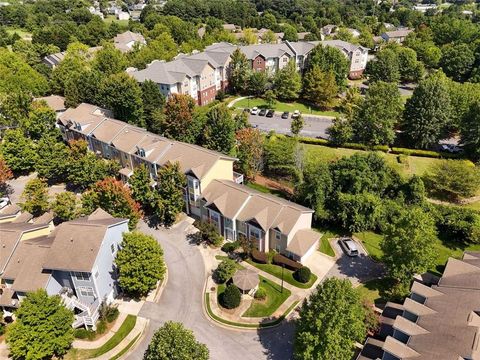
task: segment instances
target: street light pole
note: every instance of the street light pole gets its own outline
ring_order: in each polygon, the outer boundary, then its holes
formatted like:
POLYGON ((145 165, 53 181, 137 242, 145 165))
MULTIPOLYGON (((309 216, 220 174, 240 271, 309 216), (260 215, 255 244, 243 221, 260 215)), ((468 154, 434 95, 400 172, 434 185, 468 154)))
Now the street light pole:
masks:
POLYGON ((282 264, 282 270, 281 285, 281 293, 283 293, 283 289, 284 275, 284 266, 286 265, 282 264))

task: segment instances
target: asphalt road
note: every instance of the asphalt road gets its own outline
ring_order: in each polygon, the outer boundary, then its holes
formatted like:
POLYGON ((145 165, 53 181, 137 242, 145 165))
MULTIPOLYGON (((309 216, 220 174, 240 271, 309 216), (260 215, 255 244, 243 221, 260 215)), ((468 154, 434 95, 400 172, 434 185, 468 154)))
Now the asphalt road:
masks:
POLYGON ((142 223, 141 230, 154 236, 162 246, 169 273, 167 284, 158 303, 147 302, 142 308, 139 315, 150 320, 146 334, 136 349, 129 355, 128 359, 141 360, 155 330, 168 320, 180 322, 193 331, 198 341, 206 344, 210 351, 210 359, 215 360, 257 360, 262 359, 281 360, 292 359, 292 342, 294 331, 293 323, 284 323, 272 329, 240 331, 223 328, 208 320, 202 309, 201 301, 203 294, 203 288, 206 277, 203 259, 196 245, 192 245, 186 240, 184 228, 179 228, 172 230, 152 230, 142 223))
POLYGON ((372 260, 365 252, 362 246, 358 244, 359 256, 355 257, 351 257, 345 254, 343 250, 336 240, 331 243, 336 253, 341 255, 337 260, 327 275, 327 277, 348 278, 354 284, 363 283, 369 280, 382 277, 385 273, 383 265, 372 260))
MULTIPOLYGON (((271 119, 265 116, 251 115, 249 116, 249 120, 252 125, 265 132, 269 132, 273 130, 278 133, 283 134, 290 134, 291 114, 288 119, 281 119, 281 113, 276 113, 271 119)), ((332 118, 328 117, 314 116, 302 115, 306 124, 299 135, 317 138, 316 137, 328 139, 328 135, 325 130, 332 125, 332 118)))

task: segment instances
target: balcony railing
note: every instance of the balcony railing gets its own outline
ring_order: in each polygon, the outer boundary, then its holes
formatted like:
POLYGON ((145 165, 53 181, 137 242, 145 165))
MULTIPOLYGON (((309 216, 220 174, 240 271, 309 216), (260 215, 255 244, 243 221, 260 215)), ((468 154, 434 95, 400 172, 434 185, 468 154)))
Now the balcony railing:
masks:
POLYGON ((244 180, 244 175, 240 173, 236 172, 233 172, 233 181, 238 184, 243 184, 244 180))

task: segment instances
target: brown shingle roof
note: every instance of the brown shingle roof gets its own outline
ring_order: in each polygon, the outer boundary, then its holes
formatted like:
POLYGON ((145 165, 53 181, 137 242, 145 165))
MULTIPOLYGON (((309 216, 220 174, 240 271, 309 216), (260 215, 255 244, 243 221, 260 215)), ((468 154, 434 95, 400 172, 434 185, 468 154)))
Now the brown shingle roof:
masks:
POLYGON ((95 128, 91 135, 100 141, 110 144, 115 137, 123 128, 127 126, 127 124, 121 121, 113 119, 106 118, 95 128))
POLYGON ((43 269, 57 270, 90 272, 95 262, 100 247, 108 227, 115 224, 129 221, 125 219, 108 218, 95 220, 91 220, 84 218, 63 223, 56 228, 55 239, 52 245, 48 256, 43 265, 43 269))
POLYGON ((288 245, 286 250, 296 255, 301 257, 305 255, 311 248, 317 244, 321 236, 321 234, 313 230, 309 229, 301 229, 296 232, 295 235, 288 245))
POLYGON ((50 96, 35 98, 36 101, 45 101, 49 107, 53 110, 57 112, 66 110, 65 103, 65 98, 61 96, 55 95, 50 95, 50 96))

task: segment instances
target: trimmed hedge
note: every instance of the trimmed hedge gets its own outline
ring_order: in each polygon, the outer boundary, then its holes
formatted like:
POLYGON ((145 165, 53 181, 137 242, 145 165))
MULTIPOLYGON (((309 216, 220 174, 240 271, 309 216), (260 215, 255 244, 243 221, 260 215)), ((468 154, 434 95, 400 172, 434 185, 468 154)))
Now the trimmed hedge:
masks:
POLYGON ((233 252, 234 251, 240 247, 240 245, 237 240, 234 242, 226 242, 221 248, 221 250, 227 253, 233 252))
POLYGON ((276 254, 273 258, 273 260, 274 264, 282 266, 283 265, 287 268, 291 270, 295 271, 303 267, 304 266, 300 263, 296 261, 290 259, 280 254, 276 254))
POLYGON ((268 260, 268 256, 266 253, 258 251, 259 250, 254 249, 251 253, 252 260, 256 261, 255 262, 263 264, 267 264, 268 260))
POLYGON ((417 149, 413 149, 393 147, 391 148, 387 145, 377 145, 372 147, 367 145, 355 143, 347 143, 340 145, 335 144, 327 140, 323 139, 312 138, 306 137, 300 137, 299 140, 302 143, 308 144, 325 146, 339 148, 345 148, 357 150, 370 151, 378 151, 402 155, 423 157, 434 158, 462 158, 462 154, 456 154, 445 152, 441 152, 417 149))

